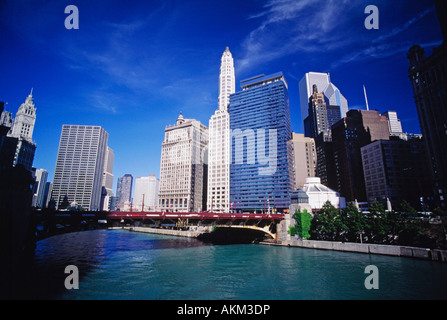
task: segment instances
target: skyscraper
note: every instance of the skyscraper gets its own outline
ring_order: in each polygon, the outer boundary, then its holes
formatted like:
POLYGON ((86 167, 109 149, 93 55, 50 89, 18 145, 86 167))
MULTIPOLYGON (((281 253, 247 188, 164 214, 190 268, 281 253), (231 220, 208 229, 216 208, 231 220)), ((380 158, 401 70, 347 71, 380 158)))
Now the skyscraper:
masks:
POLYGON ((229 212, 230 208, 230 199, 229 195, 230 181, 230 129, 228 107, 230 95, 235 92, 235 79, 233 58, 227 46, 221 59, 219 82, 219 88, 218 109, 209 121, 209 142, 208 173, 207 210, 218 212, 229 212))
POLYGON ((436 3, 439 20, 443 36, 443 41, 441 45, 433 50, 432 56, 427 57, 423 48, 418 45, 411 47, 407 56, 409 60, 409 69, 408 74, 411 81, 421 129, 424 140, 426 144, 427 155, 430 162, 430 170, 433 181, 434 194, 437 205, 445 210, 447 206, 447 107, 447 45, 446 41, 447 33, 447 6, 446 1, 437 0, 436 3))
POLYGON ((191 119, 186 119, 180 114, 175 125, 165 127, 165 137, 162 143, 160 173, 159 196, 159 209, 174 212, 198 212, 203 211, 206 206, 206 201, 204 204, 204 183, 206 183, 206 173, 205 160, 207 156, 208 138, 208 128, 197 120, 191 119))
POLYGON ((389 140, 389 133, 388 122, 385 116, 381 116, 378 111, 358 110, 350 110, 344 118, 340 120, 332 126, 332 133, 333 149, 335 162, 337 189, 342 197, 346 197, 346 201, 367 201, 361 155, 361 148, 375 140, 389 140))
POLYGON ((340 118, 340 107, 337 105, 330 105, 328 100, 322 92, 318 92, 318 87, 314 83, 313 88, 313 92, 309 99, 308 106, 308 117, 304 120, 305 128, 305 135, 314 139, 315 141, 317 157, 316 172, 316 176, 320 177, 322 184, 334 188, 336 187, 335 168, 332 146, 332 141, 331 128, 340 118))
POLYGON ((118 178, 117 185, 117 209, 119 210, 123 210, 126 203, 127 201, 130 204, 132 201, 132 192, 133 178, 131 174, 126 174, 122 177, 118 178))
POLYGON ((318 88, 325 96, 328 100, 330 105, 338 105, 340 108, 340 117, 345 117, 348 110, 348 103, 345 97, 341 93, 339 89, 331 82, 329 73, 307 72, 299 82, 300 107, 301 111, 301 121, 305 120, 309 114, 308 109, 309 98, 313 95, 313 85, 316 85, 318 88))
POLYGON ((106 157, 108 134, 101 126, 71 125, 63 125, 59 145, 53 182, 53 198, 56 202, 57 209, 65 209, 67 204, 74 204, 88 210, 102 210, 101 205, 101 196, 105 157, 106 157))
POLYGON ((241 81, 242 91, 231 94, 229 108, 231 136, 230 196, 231 207, 235 211, 262 211, 270 208, 282 211, 288 208, 290 203, 290 194, 293 190, 294 183, 293 168, 293 152, 291 142, 291 135, 288 90, 287 83, 282 73, 277 73, 268 76, 262 75, 241 81))

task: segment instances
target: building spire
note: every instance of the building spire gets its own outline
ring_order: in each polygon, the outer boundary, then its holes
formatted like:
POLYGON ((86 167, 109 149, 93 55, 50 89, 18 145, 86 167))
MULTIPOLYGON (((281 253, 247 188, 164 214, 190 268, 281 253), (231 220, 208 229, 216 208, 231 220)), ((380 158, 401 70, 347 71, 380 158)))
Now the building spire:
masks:
POLYGON ((366 105, 367 110, 369 110, 369 107, 367 98, 365 86, 363 84, 364 93, 365 97, 366 105))
POLYGON ((31 88, 31 92, 30 92, 29 96, 32 96, 33 88, 31 88))
POLYGON ((225 50, 222 55, 221 62, 219 80, 219 88, 218 109, 226 111, 228 107, 229 103, 229 95, 235 92, 235 78, 234 63, 233 58, 228 46, 227 46, 225 50))

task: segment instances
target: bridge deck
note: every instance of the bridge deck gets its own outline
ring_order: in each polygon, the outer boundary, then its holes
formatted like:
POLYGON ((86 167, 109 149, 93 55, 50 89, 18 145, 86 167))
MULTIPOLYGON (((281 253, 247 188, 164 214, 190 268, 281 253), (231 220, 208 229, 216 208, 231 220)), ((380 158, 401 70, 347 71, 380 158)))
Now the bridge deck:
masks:
POLYGON ((147 219, 161 220, 168 219, 179 219, 202 220, 210 220, 208 219, 217 220, 267 220, 276 221, 285 219, 283 214, 264 214, 242 213, 212 213, 208 212, 194 213, 185 213, 163 212, 133 212, 117 211, 113 211, 108 214, 107 219, 139 219, 137 220, 147 219))

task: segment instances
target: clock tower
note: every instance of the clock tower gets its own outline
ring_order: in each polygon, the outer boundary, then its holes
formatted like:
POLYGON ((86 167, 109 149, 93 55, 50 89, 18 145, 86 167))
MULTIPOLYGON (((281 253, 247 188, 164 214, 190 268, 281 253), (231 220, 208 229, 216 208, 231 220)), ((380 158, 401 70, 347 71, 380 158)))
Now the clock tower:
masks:
POLYGON ((17 112, 11 132, 10 136, 20 138, 20 137, 29 142, 32 142, 32 136, 35 123, 36 119, 36 109, 34 105, 34 100, 32 94, 33 89, 32 88, 29 95, 26 99, 24 103, 22 103, 17 112))

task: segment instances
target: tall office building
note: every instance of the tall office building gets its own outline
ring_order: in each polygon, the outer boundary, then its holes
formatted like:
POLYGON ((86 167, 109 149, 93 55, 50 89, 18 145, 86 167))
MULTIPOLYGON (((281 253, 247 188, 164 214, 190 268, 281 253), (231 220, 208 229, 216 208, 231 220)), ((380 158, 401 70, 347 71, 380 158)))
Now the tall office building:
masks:
POLYGON ((348 110, 348 103, 346 98, 342 95, 340 91, 330 80, 330 76, 328 73, 308 72, 302 78, 299 83, 300 106, 301 112, 301 120, 304 121, 307 117, 309 115, 308 111, 308 107, 309 99, 313 93, 313 85, 317 86, 328 100, 328 104, 333 105, 338 105, 340 108, 340 117, 345 117, 348 110))
POLYGON ((331 105, 326 102, 326 98, 322 92, 318 92, 318 88, 317 85, 313 85, 313 94, 309 97, 308 106, 308 115, 304 121, 305 125, 305 135, 312 138, 316 139, 320 134, 330 137, 331 128, 334 123, 341 119, 340 114, 340 107, 337 105, 331 105))
POLYGON ((122 177, 118 178, 117 185, 116 198, 117 196, 116 205, 118 210, 123 210, 125 206, 126 202, 127 202, 129 206, 132 201, 132 196, 133 176, 130 174, 126 174, 122 177))
POLYGON ((235 92, 235 83, 234 64, 233 59, 228 47, 226 47, 221 59, 219 82, 219 88, 218 109, 209 121, 209 144, 207 196, 207 210, 215 212, 229 212, 230 208, 230 199, 229 195, 230 181, 230 129, 228 107, 230 95, 235 92))
POLYGON ((206 207, 206 203, 204 198, 206 198, 205 186, 206 182, 206 165, 204 160, 206 159, 208 150, 208 128, 197 120, 191 119, 186 119, 180 114, 175 125, 165 127, 165 137, 162 143, 160 173, 159 196, 159 210, 175 212, 198 212, 203 211, 206 207))
POLYGON ((335 163, 337 190, 341 196, 346 198, 346 201, 367 201, 361 155, 361 148, 375 140, 389 140, 389 133, 388 122, 385 116, 381 116, 378 111, 360 110, 350 110, 344 118, 340 120, 332 126, 332 138, 335 163))
POLYGON ((322 92, 318 92, 318 87, 314 83, 313 88, 313 92, 309 99, 308 106, 308 117, 304 120, 305 128, 305 135, 314 139, 315 141, 317 155, 316 176, 320 177, 322 184, 332 188, 336 187, 335 167, 333 155, 331 128, 340 118, 340 107, 337 105, 330 105, 328 99, 322 92))
POLYGON ((152 174, 146 177, 137 177, 135 182, 134 203, 133 208, 138 211, 155 211, 158 207, 159 180, 152 174))
POLYGON ((306 137, 302 134, 292 133, 292 145, 293 149, 294 161, 295 189, 301 188, 306 183, 306 179, 310 177, 315 177, 316 171, 317 156, 316 151, 315 142, 313 138, 306 137))
POLYGON ((231 136, 230 197, 231 206, 233 211, 261 211, 271 209, 283 210, 288 209, 290 202, 290 194, 293 190, 294 185, 293 164, 293 153, 291 141, 291 135, 288 90, 287 83, 282 73, 278 73, 267 76, 262 75, 245 80, 241 82, 242 91, 231 94, 229 108, 231 136))
POLYGON ((423 48, 418 45, 411 47, 407 56, 409 60, 409 69, 408 73, 411 81, 421 129, 424 140, 426 144, 427 155, 430 162, 430 170, 433 181, 434 195, 436 199, 437 205, 445 210, 447 206, 447 107, 447 45, 446 41, 447 33, 447 6, 446 1, 440 0, 436 0, 438 16, 443 36, 443 41, 441 45, 433 50, 432 56, 427 57, 423 48))
POLYGON ((44 197, 46 182, 47 184, 48 171, 47 171, 43 169, 37 169, 35 173, 35 183, 33 189, 32 207, 43 208, 44 206, 44 197))
POLYGON ((56 209, 66 209, 66 205, 74 204, 87 210, 102 210, 101 205, 101 197, 105 158, 107 149, 108 134, 101 126, 71 125, 63 125, 59 145, 53 182, 53 198, 56 202, 56 209))

